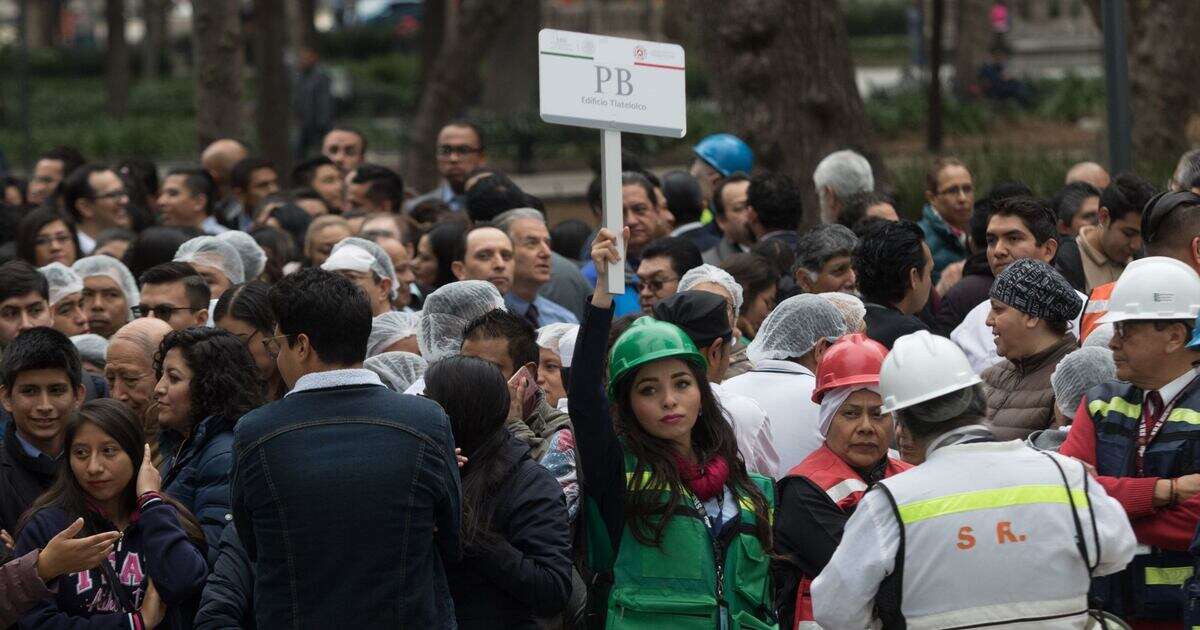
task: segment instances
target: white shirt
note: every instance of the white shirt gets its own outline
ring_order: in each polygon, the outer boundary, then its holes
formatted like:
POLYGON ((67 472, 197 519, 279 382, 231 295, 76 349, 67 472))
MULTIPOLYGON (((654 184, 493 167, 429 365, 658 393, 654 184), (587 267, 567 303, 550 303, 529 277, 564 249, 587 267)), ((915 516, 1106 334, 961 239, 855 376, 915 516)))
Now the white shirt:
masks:
POLYGON ((425 386, 424 376, 421 376, 402 393, 409 395, 420 395, 424 394, 425 386))
POLYGON ((229 229, 219 223, 217 219, 213 216, 208 216, 203 221, 200 227, 205 234, 212 235, 217 235, 229 231, 229 229))
MULTIPOLYGON (((965 353, 974 371, 978 374, 1000 361, 991 329, 987 326, 986 321, 991 309, 990 299, 982 302, 969 311, 962 323, 951 332, 950 337, 965 353)), ((1078 338, 1082 311, 1069 325, 1069 331, 1078 338)), ((1086 305, 1088 297, 1076 291, 1086 305)))
MULTIPOLYGON (((815 620, 824 628, 855 629, 878 627, 878 621, 873 619, 873 604, 882 580, 893 572, 899 544, 899 528, 891 504, 881 491, 871 491, 865 495, 846 525, 841 543, 827 565, 811 586, 815 620)), ((925 463, 898 476, 935 473, 940 478, 970 479, 987 467, 989 481, 998 476, 1027 474, 1032 463, 1044 466, 1048 483, 1061 484, 1058 472, 1041 456, 1017 441, 956 444, 935 449, 925 463), (1016 468, 1007 472, 1000 462, 1011 461, 1016 468)), ((1095 563, 1096 538, 1099 540, 1100 558, 1093 576, 1107 575, 1122 570, 1133 556, 1136 540, 1124 510, 1116 500, 1108 496, 1100 484, 1091 479, 1087 486, 1087 494, 1094 516, 1097 536, 1093 537, 1088 509, 1079 507, 1091 561, 1095 563)), ((924 553, 907 548, 905 576, 918 576, 936 571, 938 553, 960 553, 951 537, 946 549, 924 553)), ((994 576, 989 576, 989 566, 980 566, 980 574, 959 576, 969 584, 995 586, 994 576)), ((1083 628, 1078 617, 1056 623, 1044 622, 1038 628, 1083 628)), ((1069 508, 1061 504, 1042 504, 1046 510, 1069 513, 1069 508)), ((1073 470, 1066 468, 1066 458, 1060 458, 1070 479, 1079 478, 1078 464, 1073 470)), ((1062 542, 1069 546, 1074 561, 1083 562, 1070 539, 1062 542)), ((1038 580, 1038 569, 1032 566, 1026 580, 1038 580)), ((990 533, 981 529, 975 532, 981 541, 990 533)), ((929 488, 929 497, 938 497, 937 488, 929 488)), ((996 588, 997 598, 1005 597, 1004 589, 996 588)), ((1081 593, 1086 593, 1088 584, 1080 582, 1081 593)))
POLYGON ((720 385, 723 391, 743 395, 753 399, 768 417, 779 462, 774 478, 779 479, 824 443, 824 438, 820 433, 819 405, 811 401, 816 376, 807 368, 795 362, 780 360, 762 360, 756 365, 754 370, 727 380, 720 385))
POLYGON ((1164 405, 1169 405, 1172 401, 1197 375, 1197 369, 1193 369, 1187 371, 1158 390, 1160 396, 1164 405))
POLYGON ((302 376, 297 380, 292 390, 287 393, 285 397, 297 393, 310 390, 358 385, 373 385, 384 386, 378 375, 370 370, 359 368, 348 368, 309 373, 302 376))
POLYGON ((76 230, 81 252, 79 257, 91 256, 96 247, 96 240, 81 230, 76 230))
POLYGON ((733 428, 739 450, 749 471, 775 478, 779 465, 779 456, 775 449, 770 419, 767 413, 750 397, 723 389, 719 383, 710 383, 714 396, 725 411, 726 419, 733 428))

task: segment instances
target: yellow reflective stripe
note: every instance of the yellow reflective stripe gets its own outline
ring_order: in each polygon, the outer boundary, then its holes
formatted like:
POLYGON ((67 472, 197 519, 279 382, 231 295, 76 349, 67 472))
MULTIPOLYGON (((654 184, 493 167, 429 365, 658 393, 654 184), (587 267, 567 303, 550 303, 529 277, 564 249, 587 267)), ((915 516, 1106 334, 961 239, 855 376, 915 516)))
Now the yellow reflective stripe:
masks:
MULTIPOLYGON (((1064 487, 1060 485, 1039 484, 1017 486, 959 493, 936 498, 918 501, 899 506, 899 510, 902 522, 907 524, 956 513, 1029 504, 1048 503, 1070 504, 1064 487)), ((1088 503, 1086 492, 1080 489, 1073 489, 1071 493, 1077 507, 1086 507, 1088 503)))
POLYGON ((1149 586, 1181 586, 1187 578, 1191 577, 1193 571, 1193 567, 1145 567, 1145 583, 1149 586))
POLYGON ((1171 422, 1180 422, 1195 425, 1200 425, 1200 412, 1189 409, 1177 409, 1172 410, 1167 420, 1171 422))
POLYGON ((1108 401, 1100 400, 1091 401, 1088 407, 1089 413, 1093 415, 1098 413, 1105 414, 1112 411, 1131 418, 1140 418, 1141 414, 1141 405, 1135 405, 1119 397, 1115 397, 1108 401))

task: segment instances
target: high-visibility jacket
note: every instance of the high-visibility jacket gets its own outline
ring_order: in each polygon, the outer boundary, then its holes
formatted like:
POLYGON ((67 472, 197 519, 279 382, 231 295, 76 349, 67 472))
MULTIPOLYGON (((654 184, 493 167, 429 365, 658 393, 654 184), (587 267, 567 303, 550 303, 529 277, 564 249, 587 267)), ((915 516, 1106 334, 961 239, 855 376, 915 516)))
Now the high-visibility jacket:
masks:
POLYGON ((1089 576, 1119 571, 1133 555, 1136 540, 1123 508, 1086 474, 1081 464, 1056 454, 1044 455, 1017 441, 1003 442, 968 442, 935 448, 923 464, 879 483, 865 497, 851 517, 838 550, 813 585, 814 616, 825 628, 866 627, 872 598, 885 627, 930 628, 937 629, 1020 625, 1032 628, 1083 628, 1087 620, 1089 576), (887 582, 900 582, 898 602, 887 582))
MULTIPOLYGON (((787 477, 802 477, 819 487, 840 510, 847 513, 852 513, 864 494, 869 488, 860 475, 840 457, 825 445, 813 453, 800 464, 794 467, 788 472, 787 477)), ((801 578, 796 594, 794 627, 801 627, 802 622, 813 620, 811 594, 811 583, 815 576, 806 575, 801 578)), ((899 460, 888 458, 884 473, 885 478, 912 468, 911 464, 899 460)))
MULTIPOLYGON (((612 570, 612 586, 607 606, 606 629, 623 629, 767 629, 778 628, 771 610, 771 589, 768 576, 769 559, 754 533, 755 518, 751 501, 746 497, 737 497, 739 521, 726 523, 716 539, 711 536, 697 499, 689 492, 685 492, 680 505, 665 527, 661 546, 651 547, 639 543, 626 523, 612 570)), ((751 480, 767 498, 768 506, 773 509, 773 484, 769 478, 750 473, 751 480)), ((603 528, 589 528, 589 546, 604 545, 603 528)), ((634 459, 626 455, 626 482, 639 488, 634 479, 634 459)), ((628 491, 661 493, 664 503, 668 493, 656 489, 628 491)), ((649 480, 647 471, 643 483, 649 480)))
POLYGON ((1079 337, 1081 344, 1086 338, 1099 324, 1099 319, 1108 313, 1108 303, 1115 286, 1114 282, 1096 286, 1088 298, 1083 311, 1080 322, 1080 333, 1079 337))
MULTIPOLYGON (((1144 391, 1130 384, 1112 382, 1094 387, 1087 392, 1088 410, 1095 426, 1096 442, 1096 468, 1099 475, 1114 477, 1132 477, 1136 476, 1170 478, 1200 472, 1200 382, 1192 382, 1180 394, 1154 439, 1146 448, 1143 458, 1143 474, 1137 475, 1135 462, 1144 391)), ((1181 586, 1192 575, 1193 559, 1186 551, 1143 547, 1125 572, 1095 580, 1092 595, 1103 604, 1104 609, 1123 617, 1139 619, 1181 619, 1186 598, 1181 586)))

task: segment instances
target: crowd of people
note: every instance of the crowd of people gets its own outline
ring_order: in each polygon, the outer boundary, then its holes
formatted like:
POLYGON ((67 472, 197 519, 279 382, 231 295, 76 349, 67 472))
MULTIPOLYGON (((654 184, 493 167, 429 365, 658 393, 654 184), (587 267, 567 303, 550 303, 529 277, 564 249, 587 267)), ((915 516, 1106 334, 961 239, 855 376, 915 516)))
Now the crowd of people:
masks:
MULTIPOLYGON (((462 119, 440 130, 435 157, 442 184, 419 195, 393 169, 369 162, 366 136, 340 125, 323 135, 321 153, 285 174, 232 138, 206 146, 195 166, 166 171, 141 158, 100 165, 63 146, 42 153, 28 179, 5 178, 0 235, 0 627, 45 628, 749 628, 1182 627, 1200 623, 1200 537, 1200 274, 1200 151, 1185 153, 1165 191, 1134 173, 1111 174, 1091 161, 1070 168, 1059 191, 1034 191, 1017 180, 977 191, 970 165, 947 155, 930 163, 923 208, 900 208, 876 186, 871 163, 851 149, 830 153, 807 181, 755 168, 752 148, 730 133, 703 138, 689 169, 658 174, 625 155, 620 233, 575 220, 548 223, 544 204, 490 164, 481 129, 462 119), (819 200, 819 225, 802 227, 804 187, 819 200), (625 293, 607 292, 609 273, 625 277, 625 293)), ((595 180, 585 194, 599 223, 601 185, 595 180)))

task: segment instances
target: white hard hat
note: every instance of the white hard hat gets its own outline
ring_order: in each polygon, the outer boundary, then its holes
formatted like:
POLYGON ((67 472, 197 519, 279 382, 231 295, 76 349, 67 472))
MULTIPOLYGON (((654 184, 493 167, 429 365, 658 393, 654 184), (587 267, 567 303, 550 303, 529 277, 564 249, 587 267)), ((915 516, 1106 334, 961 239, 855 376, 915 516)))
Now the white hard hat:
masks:
POLYGON ((881 411, 886 414, 902 409, 981 383, 962 350, 949 339, 933 335, 927 331, 919 331, 898 338, 883 362, 880 373, 880 389, 883 400, 881 411))
POLYGON ((1139 259, 1127 265, 1114 287, 1108 302, 1108 312, 1100 318, 1099 323, 1114 323, 1129 320, 1194 320, 1200 312, 1200 276, 1188 265, 1173 258, 1157 256, 1139 259))

